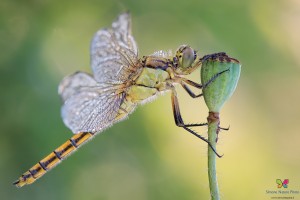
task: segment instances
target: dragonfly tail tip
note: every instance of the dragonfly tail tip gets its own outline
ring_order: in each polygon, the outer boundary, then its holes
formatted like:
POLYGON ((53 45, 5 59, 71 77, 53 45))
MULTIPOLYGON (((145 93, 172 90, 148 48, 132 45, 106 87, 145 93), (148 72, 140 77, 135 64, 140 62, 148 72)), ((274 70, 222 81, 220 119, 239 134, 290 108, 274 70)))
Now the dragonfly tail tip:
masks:
POLYGON ((17 181, 13 182, 13 185, 17 187, 17 188, 21 188, 24 184, 25 185, 23 181, 23 183, 19 180, 15 180, 17 181))

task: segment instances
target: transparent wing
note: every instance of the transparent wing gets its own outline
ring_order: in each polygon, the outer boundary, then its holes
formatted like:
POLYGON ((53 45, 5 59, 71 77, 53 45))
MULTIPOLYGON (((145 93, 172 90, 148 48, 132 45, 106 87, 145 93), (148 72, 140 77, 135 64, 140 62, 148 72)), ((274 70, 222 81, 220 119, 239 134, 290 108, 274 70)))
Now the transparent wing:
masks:
POLYGON ((92 77, 85 73, 81 72, 78 72, 74 74, 63 79, 59 87, 59 92, 63 100, 64 100, 64 104, 61 111, 63 120, 66 126, 71 129, 73 133, 86 132, 94 132, 92 133, 100 132, 114 123, 120 107, 124 99, 124 93, 116 94, 117 86, 102 84, 97 83, 92 77))
POLYGON ((69 76, 66 76, 61 82, 58 89, 58 92, 64 102, 70 97, 78 92, 79 89, 83 87, 92 87, 96 85, 97 85, 97 83, 92 76, 86 73, 82 72, 75 72, 75 73, 69 76))
POLYGON ((129 13, 125 13, 120 15, 116 21, 112 23, 112 27, 108 29, 102 29, 97 32, 94 37, 91 44, 91 65, 95 79, 98 82, 102 83, 116 81, 120 82, 124 82, 129 79, 131 73, 129 68, 135 66, 138 60, 138 51, 136 43, 133 38, 131 34, 131 19, 129 13))

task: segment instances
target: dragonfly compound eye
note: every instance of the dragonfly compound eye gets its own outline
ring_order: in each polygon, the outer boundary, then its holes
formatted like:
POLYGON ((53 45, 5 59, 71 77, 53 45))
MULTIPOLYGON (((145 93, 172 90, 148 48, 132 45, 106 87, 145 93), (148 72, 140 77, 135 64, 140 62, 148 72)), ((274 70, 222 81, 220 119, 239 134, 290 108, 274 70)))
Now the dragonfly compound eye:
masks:
POLYGON ((196 52, 190 47, 186 45, 181 45, 183 46, 180 46, 176 53, 176 57, 178 61, 178 63, 176 71, 179 74, 188 74, 190 73, 190 69, 195 60, 197 56, 196 57, 196 52))

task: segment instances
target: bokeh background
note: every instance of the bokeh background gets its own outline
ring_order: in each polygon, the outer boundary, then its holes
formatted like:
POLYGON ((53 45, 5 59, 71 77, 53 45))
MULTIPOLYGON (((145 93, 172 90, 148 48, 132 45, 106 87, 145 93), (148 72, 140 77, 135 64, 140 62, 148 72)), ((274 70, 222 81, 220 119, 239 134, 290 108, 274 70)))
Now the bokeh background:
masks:
MULTIPOLYGON (((82 148, 70 158, 32 185, 19 189, 12 186, 12 182, 20 175, 66 140, 73 135, 62 123, 60 115, 61 102, 57 92, 57 86, 64 76, 78 70, 90 72, 89 61, 89 47, 92 36, 100 28, 109 26, 119 13, 129 10, 132 14, 134 35, 139 47, 140 55, 148 55, 157 50, 175 50, 180 44, 189 44, 203 55, 223 51, 240 60, 242 64, 241 78, 236 91, 221 113, 221 123, 223 127, 231 126, 229 131, 220 133, 218 151, 225 156, 217 161, 218 176, 222 199, 270 199, 273 195, 266 194, 266 190, 277 190, 276 179, 290 179, 289 189, 300 190, 300 136, 299 132, 300 112, 300 4, 298 0, 245 0, 183 1, 139 0, 111 1, 97 0, 77 1, 40 0, 22 1, 0 0, 0 88, 1 92, 0 103, 1 112, 0 119, 1 134, 0 145, 0 199, 79 199, 131 200, 158 199, 209 199, 209 190, 207 174, 207 144, 175 126, 171 109, 170 95, 166 94, 155 101, 140 107, 127 120, 115 125, 82 148)), ((181 109, 186 122, 205 122, 208 112, 203 99, 191 99, 182 89, 178 87, 181 109)), ((189 77, 195 81, 200 82, 199 70, 189 77)), ((206 136, 206 128, 198 128, 198 132, 206 136)), ((291 195, 296 199, 300 199, 300 195, 291 195)))

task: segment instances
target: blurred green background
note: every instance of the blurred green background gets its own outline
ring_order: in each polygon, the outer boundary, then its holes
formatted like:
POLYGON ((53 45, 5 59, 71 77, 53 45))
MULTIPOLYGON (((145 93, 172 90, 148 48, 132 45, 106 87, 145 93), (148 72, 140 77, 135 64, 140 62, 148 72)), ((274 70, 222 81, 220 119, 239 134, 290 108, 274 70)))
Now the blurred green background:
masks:
MULTIPOLYGON (((271 195, 266 194, 266 190, 277 190, 275 179, 290 179, 289 189, 300 190, 300 136, 299 132, 300 112, 300 47, 300 3, 296 0, 284 0, 275 2, 271 0, 183 1, 140 0, 110 1, 57 1, 43 0, 21 1, 1 0, 0 5, 0 85, 1 91, 0 106, 1 110, 0 121, 1 128, 0 151, 0 199, 104 199, 108 200, 127 199, 142 200, 147 199, 209 199, 209 193, 207 173, 207 145, 195 137, 175 126, 171 109, 170 95, 166 94, 155 101, 140 107, 127 120, 117 124, 97 137, 70 158, 32 185, 19 189, 12 186, 12 182, 33 165, 73 135, 63 124, 60 115, 61 102, 57 92, 57 86, 64 76, 78 70, 90 72, 89 61, 89 47, 92 36, 100 28, 110 26, 111 22, 122 12, 128 10, 132 13, 133 25, 133 34, 138 44, 141 56, 150 54, 158 50, 175 50, 180 44, 189 44, 203 55, 223 51, 240 60, 242 64, 241 77, 236 92, 221 112, 221 124, 224 128, 230 125, 230 131, 220 133, 218 148, 219 153, 224 153, 224 158, 218 159, 217 166, 222 199, 270 199, 271 195)), ((202 99, 192 99, 178 86, 178 91, 182 113, 186 122, 205 122, 208 111, 202 99)), ((195 81, 200 82, 199 70, 189 77, 195 81)), ((198 132, 206 136, 206 128, 198 128, 198 132)), ((300 195, 293 195, 296 199, 300 199, 300 195)))

